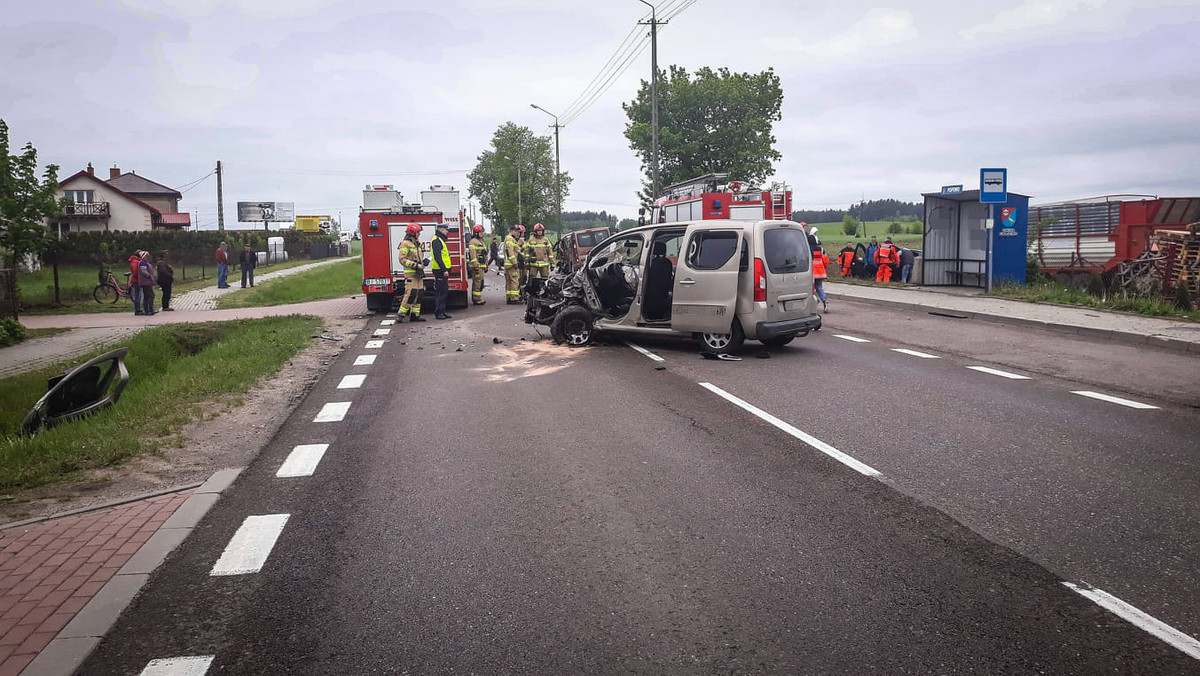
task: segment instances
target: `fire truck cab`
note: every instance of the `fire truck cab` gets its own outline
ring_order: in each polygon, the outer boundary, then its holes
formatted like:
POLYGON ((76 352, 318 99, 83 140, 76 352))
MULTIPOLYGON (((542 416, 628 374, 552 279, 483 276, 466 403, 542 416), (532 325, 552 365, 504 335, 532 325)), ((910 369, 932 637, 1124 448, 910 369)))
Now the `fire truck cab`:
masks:
POLYGON ((701 220, 789 220, 791 215, 792 192, 785 183, 775 182, 767 190, 729 179, 728 173, 713 173, 668 186, 664 190, 664 195, 655 201, 648 223, 653 224, 701 220))
MULTIPOLYGON (((432 241, 437 227, 444 224, 448 227, 447 247, 451 258, 448 307, 464 307, 468 305, 469 281, 464 259, 465 241, 462 226, 464 220, 458 191, 451 186, 435 185, 421 192, 421 203, 405 203, 402 194, 390 185, 369 185, 363 192, 363 205, 360 211, 359 231, 362 242, 363 289, 369 312, 388 311, 398 305, 404 292, 404 274, 397 252, 409 224, 416 223, 422 226, 419 241, 426 258, 430 257, 432 241)), ((425 266, 425 300, 431 301, 433 294, 432 266, 425 266)))

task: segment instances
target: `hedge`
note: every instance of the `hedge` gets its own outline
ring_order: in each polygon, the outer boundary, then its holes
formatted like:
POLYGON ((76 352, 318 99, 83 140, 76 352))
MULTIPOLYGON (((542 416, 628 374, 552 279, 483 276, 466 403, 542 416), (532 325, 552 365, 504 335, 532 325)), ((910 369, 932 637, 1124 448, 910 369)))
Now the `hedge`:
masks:
POLYGON ((155 230, 135 232, 94 232, 70 233, 56 243, 55 251, 60 265, 113 265, 127 259, 130 254, 138 250, 148 250, 155 257, 164 249, 171 251, 171 262, 192 265, 213 264, 215 252, 220 242, 227 242, 233 260, 246 243, 251 244, 254 251, 266 251, 268 237, 283 237, 285 250, 290 258, 308 258, 311 246, 317 243, 333 243, 336 239, 328 234, 290 231, 254 231, 248 230, 200 231, 155 230))

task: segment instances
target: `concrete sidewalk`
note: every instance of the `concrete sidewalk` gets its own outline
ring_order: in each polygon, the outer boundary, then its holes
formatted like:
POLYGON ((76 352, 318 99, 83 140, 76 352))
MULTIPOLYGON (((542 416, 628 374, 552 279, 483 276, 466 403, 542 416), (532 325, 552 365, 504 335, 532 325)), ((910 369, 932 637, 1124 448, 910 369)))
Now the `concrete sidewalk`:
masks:
POLYGON ((879 304, 922 312, 944 312, 999 323, 1025 325, 1121 343, 1162 347, 1176 351, 1200 354, 1200 322, 1141 316, 1132 314, 1000 298, 960 289, 942 291, 918 287, 878 286, 839 283, 827 280, 824 287, 830 297, 879 304))
MULTIPOLYGON (((216 310, 216 299, 221 296, 241 290, 240 281, 240 274, 234 266, 230 266, 229 287, 221 288, 215 285, 192 290, 172 300, 172 307, 177 311, 201 311, 216 310)), ((353 256, 327 259, 274 272, 266 272, 255 277, 256 284, 308 271, 320 267, 349 260, 361 259, 361 256, 353 256)))

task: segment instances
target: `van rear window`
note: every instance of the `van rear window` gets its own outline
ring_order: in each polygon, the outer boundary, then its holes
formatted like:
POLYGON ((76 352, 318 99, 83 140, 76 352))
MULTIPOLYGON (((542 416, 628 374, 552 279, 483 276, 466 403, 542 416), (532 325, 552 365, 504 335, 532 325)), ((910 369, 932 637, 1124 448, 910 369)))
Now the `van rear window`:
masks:
POLYGON ((588 232, 586 233, 579 233, 576 238, 576 245, 580 247, 590 247, 595 245, 595 234, 588 232))
POLYGON ((764 254, 765 261, 771 273, 790 273, 807 271, 810 266, 810 251, 806 236, 800 229, 784 228, 773 228, 763 232, 764 254))

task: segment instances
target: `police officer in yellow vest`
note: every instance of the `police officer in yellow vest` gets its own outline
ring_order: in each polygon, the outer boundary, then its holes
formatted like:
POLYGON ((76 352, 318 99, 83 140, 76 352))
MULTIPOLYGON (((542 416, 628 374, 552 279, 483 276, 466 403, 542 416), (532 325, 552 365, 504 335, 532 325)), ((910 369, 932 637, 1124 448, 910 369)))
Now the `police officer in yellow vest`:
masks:
POLYGON ((524 231, 523 225, 517 224, 511 227, 507 236, 504 241, 505 253, 504 265, 506 282, 506 304, 519 304, 521 292, 520 288, 520 268, 519 259, 521 255, 522 243, 521 239, 524 231))
POLYGON ((555 256, 552 243, 544 236, 545 228, 540 222, 533 226, 533 236, 523 245, 523 252, 529 279, 549 277, 550 270, 555 264, 555 256))
POLYGON ((421 226, 416 223, 410 223, 406 229, 406 235, 398 247, 398 257, 405 274, 405 288, 403 294, 403 300, 398 313, 398 321, 402 321, 406 317, 410 317, 410 322, 422 322, 427 321, 420 317, 421 303, 424 290, 424 260, 418 238, 422 230, 421 226))
POLYGON ((483 299, 484 277, 488 267, 488 260, 489 250, 483 239, 483 225, 476 225, 472 227, 473 236, 468 246, 469 252, 469 268, 472 278, 472 302, 476 305, 486 304, 483 299))
POLYGON ((441 320, 451 319, 451 316, 445 313, 446 303, 449 289, 448 284, 448 276, 451 270, 452 263, 446 238, 450 227, 445 222, 436 226, 436 233, 431 246, 432 269, 435 279, 435 318, 441 320))

